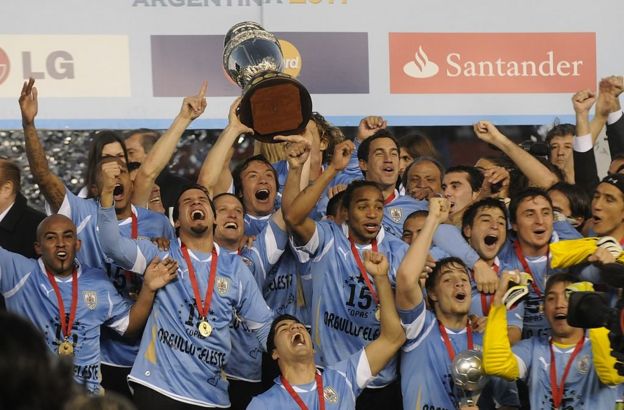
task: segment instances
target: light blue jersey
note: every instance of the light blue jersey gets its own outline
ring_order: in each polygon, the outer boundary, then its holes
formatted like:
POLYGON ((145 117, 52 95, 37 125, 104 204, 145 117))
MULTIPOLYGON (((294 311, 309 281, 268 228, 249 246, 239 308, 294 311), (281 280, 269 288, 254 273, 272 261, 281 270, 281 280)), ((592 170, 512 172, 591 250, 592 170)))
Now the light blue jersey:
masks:
MULTIPOLYGON (((81 247, 77 254, 77 259, 82 263, 88 266, 106 269, 116 286, 123 293, 126 288, 132 284, 127 284, 122 271, 110 266, 107 262, 102 250, 97 232, 97 216, 99 205, 96 199, 81 198, 73 194, 70 190, 66 188, 66 193, 62 204, 59 209, 58 213, 67 216, 76 225, 78 237, 82 243, 81 247)), ((164 237, 171 240, 175 240, 175 232, 169 221, 164 215, 139 207, 132 206, 132 212, 137 216, 138 232, 138 239, 151 239, 157 237, 164 237)), ((131 237, 131 218, 118 222, 123 236, 131 237)), ((49 216, 50 210, 46 207, 49 216)))
MULTIPOLYGON (((305 265, 295 255, 291 248, 287 247, 277 262, 272 261, 272 269, 254 272, 266 302, 277 315, 288 314, 296 316, 305 324, 309 324, 308 303, 302 296, 305 292, 301 288, 308 283, 301 280, 302 272, 306 271, 305 265)), ((263 242, 266 244, 280 242, 286 237, 286 233, 280 230, 277 225, 272 224, 270 230, 266 231, 267 225, 271 219, 271 215, 264 217, 254 217, 245 213, 245 234, 254 236, 265 235, 274 236, 263 242)))
MULTIPOLYGON (((534 282, 539 290, 539 296, 532 287, 529 287, 529 296, 514 310, 512 315, 508 314, 509 323, 520 327, 523 331, 523 339, 536 335, 549 335, 550 328, 541 309, 543 294, 548 277, 559 271, 548 268, 549 264, 547 255, 540 257, 529 257, 525 258, 534 278, 534 282), (514 317, 523 313, 523 319, 522 324, 514 317)), ((473 248, 464 240, 456 227, 444 224, 439 226, 434 236, 434 244, 453 256, 459 257, 470 269, 480 257, 473 248)), ((502 270, 515 270, 524 271, 525 269, 516 255, 513 244, 513 233, 509 232, 505 243, 498 254, 502 270)), ((564 239, 578 239, 580 235, 567 221, 558 221, 553 224, 553 233, 550 242, 554 242, 564 239)))
MULTIPOLYGON (((280 203, 276 205, 276 209, 281 208, 281 196, 283 192, 289 170, 289 166, 287 160, 281 160, 272 164, 272 165, 277 174, 278 180, 278 188, 280 203)), ((329 199, 327 194, 330 187, 326 187, 323 193, 317 202, 313 210, 308 216, 315 221, 321 220, 325 215, 327 206, 329 199)), ((324 166, 322 166, 322 170, 324 170, 324 166)), ((333 183, 329 184, 333 186, 333 183)))
MULTIPOLYGON (((322 366, 335 364, 361 349, 380 335, 380 323, 374 316, 376 305, 368 288, 361 276, 358 266, 352 253, 346 225, 340 226, 330 221, 317 222, 314 235, 306 245, 297 250, 307 253, 311 259, 310 273, 313 285, 312 298, 312 337, 317 353, 317 363, 322 366)), ((377 237, 378 250, 388 258, 390 268, 389 275, 392 283, 396 283, 396 271, 408 248, 405 243, 391 235, 386 235, 382 227, 377 237)), ((393 359, 373 381, 372 386, 384 386, 396 379, 396 359, 393 359)), ((357 246, 360 253, 365 249, 371 249, 371 244, 363 247, 357 246)))
MULTIPOLYGON (((356 399, 372 378, 370 367, 365 351, 361 350, 352 355, 347 359, 331 366, 326 367, 322 375, 323 393, 326 409, 346 410, 355 409, 356 399)), ((268 409, 293 410, 300 410, 299 406, 283 385, 278 376, 273 387, 264 393, 255 397, 248 406, 246 410, 264 410, 268 409)), ((292 385, 293 389, 301 399, 308 409, 319 409, 320 406, 316 382, 303 385, 292 385)))
MULTIPOLYGON (((97 214, 99 206, 96 199, 87 199, 78 197, 66 188, 66 194, 58 213, 67 216, 77 227, 78 238, 83 242, 81 248, 77 255, 78 260, 88 265, 104 269, 117 290, 131 303, 136 299, 143 282, 142 276, 143 272, 133 272, 125 270, 105 259, 100 243, 100 239, 97 233, 97 214)), ((107 365, 118 367, 131 367, 139 350, 140 337, 130 338, 123 337, 107 328, 102 328, 101 345, 102 353, 101 362, 107 365)), ((153 238, 163 237, 172 241, 176 239, 174 230, 169 221, 164 215, 139 207, 132 206, 132 213, 136 216, 138 233, 137 239, 149 240, 153 238)), ((118 222, 121 235, 127 238, 131 238, 132 232, 132 217, 118 222)))
MULTIPOLYGON (((100 326, 104 324, 122 334, 126 331, 129 321, 130 305, 115 289, 102 270, 78 265, 77 276, 78 284, 76 316, 71 330, 70 339, 74 346, 74 378, 78 384, 82 385, 92 394, 101 394, 100 381, 100 326)), ((60 342, 64 339, 61 329, 59 308, 56 294, 47 276, 42 260, 29 259, 0 248, 0 288, 8 309, 27 318, 43 333, 46 344, 51 351, 57 354, 60 342)), ((55 277, 63 300, 66 316, 69 316, 72 294, 72 275, 67 278, 55 277)))
MULTIPOLYGON (((225 368, 225 373, 229 378, 251 382, 261 382, 262 349, 255 334, 247 325, 239 312, 235 312, 234 317, 230 325, 232 342, 231 358, 225 368)), ((261 233, 256 238, 251 248, 245 247, 241 249, 240 256, 251 271, 259 287, 264 287, 266 280, 274 265, 280 261, 288 240, 286 232, 281 230, 271 218, 261 233)))
MULTIPOLYGON (((401 358, 401 384, 404 408, 422 410, 428 409, 451 410, 459 407, 459 402, 465 395, 459 388, 455 387, 451 374, 451 361, 440 332, 438 322, 434 314, 426 309, 424 301, 411 310, 399 311, 399 315, 406 332, 407 340, 402 349, 401 358)), ((480 408, 490 407, 490 403, 494 400, 500 405, 507 406, 519 406, 517 391, 513 382, 508 382, 498 378, 491 378, 481 395, 478 403, 480 408)), ((456 331, 445 328, 451 344, 455 352, 460 352, 468 349, 466 328, 456 331)), ((482 343, 483 335, 479 333, 473 333, 473 349, 482 351, 482 343)))
MULTIPOLYGON (((587 410, 592 409, 612 409, 617 398, 617 386, 610 387, 601 383, 598 377, 594 366, 590 339, 586 337, 583 347, 574 359, 565 382, 561 409, 587 410)), ((531 408, 536 409, 553 409, 552 391, 550 381, 550 374, 551 358, 548 337, 543 336, 522 340, 511 348, 518 362, 520 373, 520 378, 527 381, 531 408)), ((557 346, 553 346, 556 365, 557 383, 560 383, 566 365, 575 347, 562 348, 557 346)))
POLYGON ((245 212, 244 219, 244 234, 248 236, 257 236, 264 228, 273 214, 271 214, 264 216, 253 216, 245 212))
MULTIPOLYGON (((140 270, 155 256, 165 257, 170 256, 179 263, 178 278, 158 292, 142 338, 140 350, 129 377, 130 381, 140 384, 180 402, 202 406, 226 407, 230 405, 227 389, 228 383, 222 371, 228 362, 231 349, 230 325, 234 312, 238 312, 249 328, 255 331, 262 346, 266 344, 272 313, 264 301, 249 270, 238 256, 222 251, 215 245, 218 256, 218 265, 210 309, 207 319, 212 327, 212 333, 207 337, 200 336, 198 329, 200 320, 186 262, 182 254, 179 242, 172 243, 169 253, 160 252, 155 245, 147 241, 135 241, 120 237, 113 208, 101 208, 98 215, 98 226, 104 251, 119 265, 127 269, 140 270)), ((201 296, 206 294, 212 255, 188 250, 195 272, 201 296)))
MULTIPOLYGON (((472 271, 470 271, 471 297, 471 304, 469 313, 480 317, 486 317, 493 302, 494 294, 487 294, 479 291, 472 271)), ((522 303, 507 311, 507 320, 508 326, 513 326, 522 330, 524 313, 524 304, 522 303)), ((498 257, 496 257, 494 262, 499 278, 502 272, 509 269, 504 265, 502 265, 498 257)))
POLYGON ((384 215, 382 223, 386 232, 391 234, 398 238, 401 238, 403 231, 403 225, 407 217, 413 212, 427 210, 428 208, 428 201, 424 200, 417 200, 409 196, 399 196, 398 190, 394 190, 394 200, 384 204, 384 215))

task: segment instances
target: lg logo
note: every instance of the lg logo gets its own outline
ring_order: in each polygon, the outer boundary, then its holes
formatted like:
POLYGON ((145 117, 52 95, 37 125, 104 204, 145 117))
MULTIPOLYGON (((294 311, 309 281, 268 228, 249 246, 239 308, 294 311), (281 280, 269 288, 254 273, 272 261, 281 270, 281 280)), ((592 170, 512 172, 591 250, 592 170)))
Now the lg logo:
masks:
MULTIPOLYGON (((50 78, 59 80, 62 79, 75 79, 74 64, 74 59, 71 53, 64 50, 51 51, 45 58, 34 57, 31 51, 22 51, 22 74, 24 79, 31 77, 37 79, 41 79, 50 78)), ((11 71, 11 62, 6 52, 0 47, 0 84, 6 81, 11 71)))
POLYGON ((64 50, 57 50, 49 53, 45 59, 45 71, 35 71, 33 68, 33 59, 30 51, 26 51, 22 52, 23 73, 23 78, 46 79, 46 72, 50 78, 57 79, 75 79, 74 70, 73 56, 68 52, 64 50))

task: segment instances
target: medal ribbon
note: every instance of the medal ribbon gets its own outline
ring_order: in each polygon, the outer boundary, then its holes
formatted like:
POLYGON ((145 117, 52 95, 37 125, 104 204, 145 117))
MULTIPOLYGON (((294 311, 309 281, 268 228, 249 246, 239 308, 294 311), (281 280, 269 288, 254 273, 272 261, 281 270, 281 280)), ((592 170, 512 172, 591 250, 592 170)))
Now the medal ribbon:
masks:
MULTIPOLYGON (((482 310, 485 316, 488 316, 490 308, 494 298, 494 294, 486 294, 482 292, 480 296, 481 298, 482 310)), ((496 262, 492 265, 492 268, 498 275, 499 271, 499 267, 496 263, 496 262)))
MULTIPOLYGON (((455 356, 455 352, 453 347, 451 343, 445 328, 439 320, 438 322, 439 330, 443 339, 445 345, 451 362, 453 361, 455 356)), ((472 329, 468 321, 466 328, 467 336, 467 342, 468 350, 472 350, 474 348, 473 341, 473 336, 472 329)))
POLYGON ((206 319, 208 315, 212 297, 216 275, 218 256, 214 244, 211 254, 211 263, 208 286, 206 292, 204 303, 202 303, 201 297, 199 292, 199 288, 192 263, 187 248, 183 242, 181 245, 181 251, 187 265, 190 279, 193 288, 196 304, 197 311, 202 319, 206 319))
POLYGON ((78 287, 77 270, 75 267, 72 273, 72 289, 71 304, 69 316, 69 321, 66 317, 65 308, 61 293, 55 278, 53 274, 47 270, 46 271, 47 276, 54 290, 58 304, 61 328, 62 333, 65 339, 69 338, 73 324, 74 324, 77 307, 78 295, 78 287))
POLYGON ((133 239, 137 239, 138 235, 138 221, 137 217, 134 212, 131 211, 131 238, 133 239))
POLYGON ((585 335, 578 341, 574 350, 569 358, 564 370, 560 385, 557 384, 556 365, 552 339, 549 342, 551 362, 550 363, 550 381, 554 406, 555 410, 559 408, 563 399, 564 385, 573 361, 583 347, 584 343, 585 335))
MULTIPOLYGON (((302 410, 309 410, 305 404, 301 398, 294 390, 287 380, 283 376, 279 376, 282 384, 290 395, 292 397, 302 410)), ((322 376, 317 372, 315 376, 316 385, 319 402, 320 405, 319 410, 325 410, 325 404, 323 391, 323 387, 322 376)))
MULTIPOLYGON (((134 212, 131 211, 131 239, 136 240, 138 236, 138 221, 137 217, 134 212)), ((125 269, 124 274, 126 281, 127 284, 132 283, 132 278, 133 272, 126 270, 125 269)))
MULTIPOLYGON (((484 316, 488 316, 490 308, 494 298, 494 294, 486 294, 482 292, 478 292, 480 293, 481 304, 482 310, 484 316)), ((496 263, 496 262, 492 265, 492 268, 498 275, 499 269, 498 265, 496 263)), ((476 282, 474 278, 474 272, 470 271, 472 276, 473 281, 476 282)))
POLYGON ((393 193, 387 197, 384 201, 384 205, 388 205, 390 203, 395 199, 396 195, 396 191, 393 191, 393 193))
MULTIPOLYGON (((535 278, 523 254, 518 241, 516 239, 513 244, 516 255, 523 267, 524 271, 530 275, 532 279, 531 286, 533 290, 541 299, 542 293, 536 283, 535 278)), ((547 267, 548 265, 548 254, 546 259, 547 267)))
MULTIPOLYGON (((351 246, 351 250, 355 259, 357 265, 361 275, 365 282, 376 304, 378 304, 379 300, 375 289, 372 283, 369 278, 363 263, 361 259, 358 251, 352 238, 349 239, 351 246)), ((372 249, 374 252, 378 252, 378 248, 376 238, 371 243, 372 249)))

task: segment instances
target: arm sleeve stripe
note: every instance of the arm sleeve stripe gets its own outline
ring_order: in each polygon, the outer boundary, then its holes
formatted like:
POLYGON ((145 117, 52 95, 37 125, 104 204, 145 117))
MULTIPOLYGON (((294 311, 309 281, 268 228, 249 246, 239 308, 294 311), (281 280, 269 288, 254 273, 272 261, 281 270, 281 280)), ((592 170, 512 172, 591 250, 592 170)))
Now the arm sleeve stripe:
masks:
POLYGON ((3 292, 3 296, 6 298, 9 298, 15 295, 24 285, 30 276, 32 272, 29 272, 21 278, 14 288, 6 292, 3 292))

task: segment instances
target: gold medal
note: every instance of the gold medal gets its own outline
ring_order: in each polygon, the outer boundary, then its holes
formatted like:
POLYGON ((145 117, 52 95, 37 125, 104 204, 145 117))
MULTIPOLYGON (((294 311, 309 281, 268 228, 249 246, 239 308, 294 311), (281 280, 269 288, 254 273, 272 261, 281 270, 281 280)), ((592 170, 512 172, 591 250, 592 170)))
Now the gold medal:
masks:
POLYGON ((203 320, 199 323, 198 328, 199 332, 201 336, 205 337, 209 337, 212 332, 212 326, 205 320, 203 320))
POLYGON ((377 321, 380 321, 380 307, 378 304, 375 310, 374 315, 374 316, 377 321))
POLYGON ((69 340, 65 340, 59 344, 58 350, 58 354, 61 356, 73 356, 74 353, 74 349, 73 345, 69 340))

